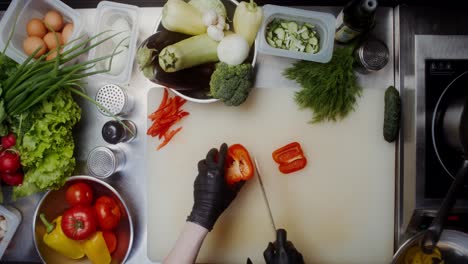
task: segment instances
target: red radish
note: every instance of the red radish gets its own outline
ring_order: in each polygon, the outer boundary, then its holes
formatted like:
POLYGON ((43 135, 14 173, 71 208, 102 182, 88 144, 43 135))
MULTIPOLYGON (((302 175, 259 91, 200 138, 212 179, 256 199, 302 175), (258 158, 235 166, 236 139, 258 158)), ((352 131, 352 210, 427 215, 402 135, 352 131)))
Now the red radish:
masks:
POLYGON ((8 185, 15 186, 17 186, 23 183, 24 176, 23 172, 19 171, 11 173, 1 173, 0 176, 3 181, 4 182, 8 185))
POLYGON ((12 147, 16 145, 16 139, 15 135, 11 132, 9 134, 1 138, 1 143, 4 149, 7 149, 12 147))
POLYGON ((5 173, 11 173, 15 172, 21 167, 19 155, 15 151, 11 150, 4 150, 0 155, 0 172, 5 173))

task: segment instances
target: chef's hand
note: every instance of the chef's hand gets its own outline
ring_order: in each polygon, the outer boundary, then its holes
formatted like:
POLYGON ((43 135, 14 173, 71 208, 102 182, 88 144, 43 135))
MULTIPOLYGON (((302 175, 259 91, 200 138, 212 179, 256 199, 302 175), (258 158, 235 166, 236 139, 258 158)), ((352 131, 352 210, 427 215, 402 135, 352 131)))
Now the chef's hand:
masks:
POLYGON ((224 175, 224 170, 227 151, 227 146, 225 143, 221 145, 219 152, 214 148, 209 151, 205 160, 201 160, 198 164, 198 175, 195 180, 194 185, 194 203, 191 214, 188 216, 187 221, 197 224, 211 231, 218 218, 222 213, 230 204, 235 198, 243 183, 231 186, 227 184, 224 175))
POLYGON ((287 241, 287 237, 286 230, 282 229, 277 229, 277 237, 276 242, 272 243, 270 242, 267 248, 264 252, 264 257, 267 264, 303 264, 304 262, 302 254, 298 252, 294 246, 291 241, 287 241))

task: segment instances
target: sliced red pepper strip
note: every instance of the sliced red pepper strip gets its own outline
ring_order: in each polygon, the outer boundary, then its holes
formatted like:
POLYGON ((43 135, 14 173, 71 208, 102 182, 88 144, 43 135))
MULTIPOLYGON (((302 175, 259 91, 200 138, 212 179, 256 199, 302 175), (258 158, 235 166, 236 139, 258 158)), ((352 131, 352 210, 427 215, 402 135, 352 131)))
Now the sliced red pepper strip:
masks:
POLYGON ((276 150, 272 154, 273 159, 279 164, 279 170, 285 174, 294 172, 300 170, 306 166, 307 160, 303 153, 301 146, 298 142, 293 142, 276 150))
POLYGON ((303 169, 307 164, 307 160, 304 158, 300 158, 302 159, 297 159, 293 161, 290 163, 284 164, 280 164, 279 167, 280 172, 287 174, 303 169))
POLYGON ((158 151, 160 149, 169 143, 170 141, 174 136, 176 134, 183 128, 181 127, 178 128, 174 130, 168 131, 167 131, 164 136, 164 140, 157 148, 158 151))
POLYGON ((166 88, 164 91, 163 97, 159 106, 157 110, 147 117, 154 123, 147 129, 147 134, 158 138, 164 141, 158 146, 158 150, 165 146, 172 138, 177 133, 183 128, 181 127, 174 130, 169 130, 172 126, 184 117, 190 114, 179 108, 184 105, 187 101, 179 96, 169 97, 168 89, 166 88))
POLYGON ((163 97, 159 106, 155 112, 154 112, 150 115, 147 117, 153 121, 157 118, 157 114, 166 106, 168 100, 168 96, 169 96, 167 88, 165 88, 164 91, 163 97))
POLYGON ((245 147, 239 144, 235 144, 228 148, 227 156, 225 168, 225 176, 226 182, 230 185, 234 184, 241 181, 246 181, 252 178, 254 174, 254 169, 252 161, 248 152, 245 147))
POLYGON ((168 94, 168 89, 166 88, 164 88, 164 92, 162 100, 158 108, 159 109, 160 109, 164 106, 166 105, 169 93, 168 94))
POLYGON ((169 129, 171 128, 172 124, 170 124, 162 128, 161 129, 158 136, 158 139, 162 139, 169 129))

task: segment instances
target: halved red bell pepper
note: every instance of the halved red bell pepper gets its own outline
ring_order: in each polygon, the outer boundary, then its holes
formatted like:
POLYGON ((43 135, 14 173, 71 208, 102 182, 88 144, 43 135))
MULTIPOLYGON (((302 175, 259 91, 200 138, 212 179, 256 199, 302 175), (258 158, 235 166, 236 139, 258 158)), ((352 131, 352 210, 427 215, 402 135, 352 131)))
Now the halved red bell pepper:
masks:
POLYGON ((283 173, 288 174, 300 170, 306 166, 307 160, 304 155, 301 147, 298 142, 293 142, 276 150, 272 154, 273 159, 279 164, 279 170, 283 173))
POLYGON ((227 183, 231 185, 242 181, 246 181, 252 178, 254 174, 254 167, 252 161, 248 152, 245 147, 239 144, 234 144, 228 148, 225 167, 225 178, 227 183))

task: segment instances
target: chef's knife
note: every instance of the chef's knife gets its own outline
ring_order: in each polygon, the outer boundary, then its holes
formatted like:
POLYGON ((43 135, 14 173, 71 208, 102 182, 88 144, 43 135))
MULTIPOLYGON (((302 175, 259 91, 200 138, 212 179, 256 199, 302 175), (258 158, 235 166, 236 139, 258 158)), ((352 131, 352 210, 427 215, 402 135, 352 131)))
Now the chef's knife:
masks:
POLYGON ((254 158, 255 166, 257 174, 257 176, 262 192, 263 196, 267 209, 275 236, 276 236, 276 226, 273 217, 268 199, 263 183, 260 172, 259 166, 257 161, 256 158, 254 158))

